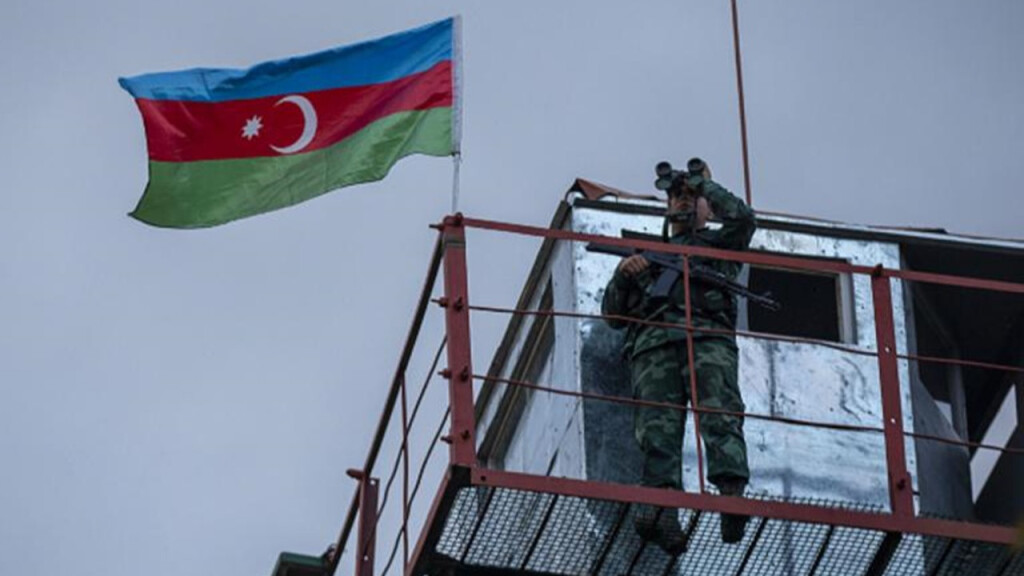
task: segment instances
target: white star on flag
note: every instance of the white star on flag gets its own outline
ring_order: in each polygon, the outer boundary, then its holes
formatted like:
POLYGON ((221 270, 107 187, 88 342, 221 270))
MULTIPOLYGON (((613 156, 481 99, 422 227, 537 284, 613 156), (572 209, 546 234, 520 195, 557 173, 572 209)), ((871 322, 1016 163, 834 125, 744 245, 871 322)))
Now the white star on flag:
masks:
POLYGON ((242 129, 242 136, 248 140, 258 136, 260 131, 263 126, 261 117, 255 114, 253 117, 247 120, 245 125, 242 129))

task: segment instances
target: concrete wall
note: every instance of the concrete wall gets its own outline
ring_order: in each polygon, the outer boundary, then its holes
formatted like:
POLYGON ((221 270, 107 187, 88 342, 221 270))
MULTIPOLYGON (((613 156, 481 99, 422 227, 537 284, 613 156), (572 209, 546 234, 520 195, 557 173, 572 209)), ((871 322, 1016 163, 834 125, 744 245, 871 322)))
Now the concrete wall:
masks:
MULTIPOLYGON (((515 428, 505 458, 496 465, 506 470, 576 478, 584 478, 583 449, 583 428, 581 403, 578 398, 537 391, 528 391, 525 412, 515 428)), ((579 361, 576 329, 574 320, 567 318, 554 318, 554 340, 550 350, 542 352, 544 366, 536 380, 538 384, 559 389, 578 390, 579 361)), ((568 244, 556 245, 540 284, 542 288, 550 279, 554 310, 572 310, 575 290, 574 277, 568 273, 570 252, 568 244)), ((520 331, 511 355, 500 376, 507 377, 524 345, 531 323, 540 321, 541 317, 529 316, 520 331)), ((478 425, 478 430, 484 430, 491 425, 498 401, 491 404, 478 425)), ((539 289, 529 308, 537 309, 543 289, 539 289)), ((499 397, 506 391, 502 386, 494 397, 499 397)))

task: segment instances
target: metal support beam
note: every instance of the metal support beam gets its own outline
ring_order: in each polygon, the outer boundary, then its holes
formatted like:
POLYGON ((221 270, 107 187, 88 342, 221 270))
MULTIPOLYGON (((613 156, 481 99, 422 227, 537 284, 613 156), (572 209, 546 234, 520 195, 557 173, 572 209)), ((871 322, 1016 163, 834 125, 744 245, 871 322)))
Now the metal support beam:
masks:
POLYGON ((662 571, 661 576, 669 576, 673 574, 678 572, 678 566, 679 562, 683 555, 678 555, 674 557, 670 556, 664 570, 662 571))
POLYGON ((762 535, 768 520, 767 518, 759 518, 757 528, 746 549, 742 560, 736 572, 736 576, 741 576, 744 572, 762 535))
POLYGON ((994 576, 1009 576, 1010 572, 1009 573, 1010 567, 1019 552, 1016 554, 1010 551, 1005 552, 1005 557, 1001 564, 994 572, 994 576))
POLYGON ((481 527, 486 517, 492 501, 497 490, 496 488, 490 488, 486 494, 483 505, 477 514, 472 531, 464 549, 461 554, 460 563, 465 563, 471 549, 472 548, 481 527))
POLYGON ((595 574, 599 574, 609 553, 613 546, 622 525, 629 512, 631 506, 627 503, 621 503, 619 513, 614 524, 601 548, 601 552, 598 555, 597 559, 590 569, 590 573, 595 574))
POLYGON ((633 575, 633 570, 649 543, 646 539, 640 539, 640 545, 635 552, 631 558, 628 566, 625 572, 626 575, 633 575))
POLYGON ((379 479, 362 474, 358 479, 360 483, 359 494, 359 526, 355 572, 355 576, 373 576, 377 520, 377 506, 379 486, 379 479))
POLYGON ((446 328, 448 341, 448 367, 443 373, 449 380, 451 414, 452 418, 450 454, 452 465, 471 467, 475 464, 475 419, 473 402, 468 285, 465 232, 461 213, 445 218, 443 226, 443 255, 445 295, 441 305, 445 307, 446 328))
POLYGON ((818 548, 815 558, 808 572, 808 576, 814 576, 816 573, 823 560, 835 530, 835 526, 829 525, 824 538, 821 544, 818 548))
POLYGON ((409 474, 409 446, 408 437, 410 426, 407 402, 407 389, 405 375, 403 374, 400 381, 401 385, 401 395, 402 441, 400 450, 401 454, 403 483, 402 490, 402 525, 401 529, 403 550, 403 570, 407 567, 409 560, 409 513, 411 504, 410 499, 409 474))
POLYGON ((689 519, 685 531, 685 535, 687 542, 693 541, 692 540, 693 535, 696 530, 698 523, 703 511, 699 510, 691 510, 689 519))
MULTIPOLYGON (((947 387, 950 401, 952 425, 954 429, 962 440, 969 441, 968 416, 967 417, 966 397, 962 366, 955 364, 951 364, 947 371, 947 387)), ((959 353, 957 353, 955 359, 959 360, 959 353)))
POLYGON ((547 508, 541 523, 532 539, 527 551, 520 566, 520 570, 525 571, 547 526, 559 498, 559 495, 553 495, 547 508))
POLYGON ((893 515, 901 517, 914 517, 912 483, 906 466, 903 421, 901 405, 902 401, 895 336, 890 281, 888 277, 882 275, 882 267, 878 266, 871 278, 873 298, 883 418, 890 500, 893 515))
POLYGON ((690 261, 688 256, 682 256, 684 276, 683 280, 686 328, 686 343, 688 372, 687 381, 689 387, 690 403, 695 409, 692 413, 692 419, 694 423, 694 433, 697 465, 698 471, 698 485, 700 494, 706 492, 704 461, 702 449, 702 435, 700 425, 701 416, 699 411, 700 405, 697 383, 693 326, 692 298, 690 279, 690 261))
POLYGON ((954 545, 957 541, 953 539, 948 539, 945 544, 942 552, 933 568, 928 572, 928 576, 937 576, 941 570, 954 545))
POLYGON ((885 572, 892 558, 902 539, 902 534, 897 532, 888 532, 885 536, 880 544, 870 565, 865 573, 865 576, 882 576, 885 572))

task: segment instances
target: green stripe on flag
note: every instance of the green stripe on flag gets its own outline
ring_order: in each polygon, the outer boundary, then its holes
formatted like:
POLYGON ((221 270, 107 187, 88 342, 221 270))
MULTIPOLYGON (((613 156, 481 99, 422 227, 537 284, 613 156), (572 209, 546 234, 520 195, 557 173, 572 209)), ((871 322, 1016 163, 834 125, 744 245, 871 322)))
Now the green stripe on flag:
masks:
POLYGON ((150 161, 150 178, 145 193, 131 216, 152 225, 175 228, 195 228, 208 227, 290 206, 345 186, 380 180, 400 158, 414 154, 443 156, 452 154, 452 108, 446 107, 397 113, 378 120, 334 146, 316 151, 276 157, 202 161, 181 163, 150 161))

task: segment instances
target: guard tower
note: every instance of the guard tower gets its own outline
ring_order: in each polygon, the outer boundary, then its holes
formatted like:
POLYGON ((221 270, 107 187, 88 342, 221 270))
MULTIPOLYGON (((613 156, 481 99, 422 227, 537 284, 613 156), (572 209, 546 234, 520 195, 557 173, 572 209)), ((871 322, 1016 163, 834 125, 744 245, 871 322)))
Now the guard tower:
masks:
POLYGON ((952 235, 943 231, 859 226, 761 212, 750 252, 667 246, 651 238, 661 231, 662 202, 577 179, 547 229, 449 215, 438 226, 437 245, 377 433, 363 468, 351 473, 359 484, 338 540, 321 558, 282 554, 275 575, 351 574, 341 561, 355 563, 355 574, 478 574, 483 575, 578 574, 881 575, 1024 574, 1024 555, 1013 550, 1014 523, 1024 515, 1024 439, 1016 417, 1024 406, 1024 243, 952 235), (741 306, 737 338, 752 481, 745 497, 721 496, 705 483, 703 455, 696 432, 702 407, 691 408, 683 454, 685 491, 637 486, 639 454, 632 433, 633 401, 620 354, 621 336, 600 317, 600 298, 618 259, 583 249, 592 242, 744 262, 746 284, 756 292, 771 291, 784 307, 779 313, 741 306), (494 271, 468 269, 466 254, 479 233, 491 242, 532 236, 542 243, 517 303, 492 302, 470 290, 473 276, 494 271), (674 559, 636 536, 629 517, 638 503, 676 509, 690 540, 688 552, 674 559), (504 336, 487 359, 473 355, 473 328, 481 317, 508 316, 504 336), (722 544, 717 533, 721 512, 752 516, 742 543, 722 544), (415 389, 410 371, 418 350, 427 353, 422 387, 415 389), (440 346, 420 345, 432 312, 438 320, 440 346), (439 401, 431 404, 428 388, 434 379, 446 383, 439 401))

